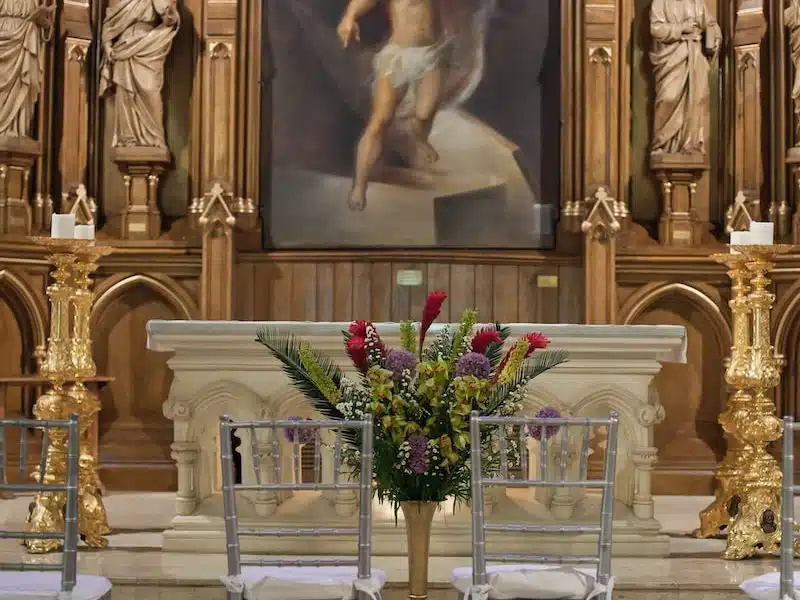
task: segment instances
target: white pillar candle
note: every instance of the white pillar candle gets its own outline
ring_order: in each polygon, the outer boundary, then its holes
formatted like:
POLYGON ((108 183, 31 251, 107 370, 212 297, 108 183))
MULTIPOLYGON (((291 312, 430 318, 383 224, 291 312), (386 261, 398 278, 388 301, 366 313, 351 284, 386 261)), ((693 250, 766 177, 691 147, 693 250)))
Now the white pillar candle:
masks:
MULTIPOLYGON (((746 245, 750 243, 750 231, 734 231, 730 233, 730 246, 737 246, 746 245)), ((730 254, 738 254, 740 253, 732 248, 730 250, 730 254)))
POLYGON ((87 224, 85 225, 76 225, 74 235, 75 239, 90 240, 95 240, 95 228, 93 224, 87 224))
POLYGON ((771 222, 760 222, 752 221, 750 227, 750 243, 760 245, 772 245, 774 242, 774 224, 771 222))
POLYGON ((71 214, 53 214, 51 221, 51 237, 59 239, 73 239, 75 234, 75 217, 71 214))

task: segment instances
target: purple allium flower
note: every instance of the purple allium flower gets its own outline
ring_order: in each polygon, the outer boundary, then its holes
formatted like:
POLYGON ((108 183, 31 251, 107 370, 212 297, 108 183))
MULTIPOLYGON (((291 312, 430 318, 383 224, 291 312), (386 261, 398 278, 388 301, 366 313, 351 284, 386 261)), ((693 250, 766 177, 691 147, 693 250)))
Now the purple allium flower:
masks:
POLYGON ((488 379, 491 369, 490 361, 485 355, 474 352, 470 352, 460 357, 456 363, 455 368, 455 377, 473 376, 479 379, 488 379))
POLYGON ((429 460, 427 452, 428 439, 424 436, 420 435, 412 435, 407 439, 409 446, 408 467, 414 474, 421 475, 427 472, 429 465, 429 460))
MULTIPOLYGON (((283 431, 284 438, 289 442, 293 444, 296 443, 300 445, 314 443, 316 436, 317 428, 285 428, 283 431)), ((293 421, 308 421, 312 419, 295 416, 292 416, 287 419, 293 421)))
POLYGON ((392 372, 392 378, 395 383, 399 382, 402 378, 404 370, 408 370, 413 374, 417 364, 417 360, 414 354, 408 351, 400 349, 392 349, 388 354, 385 365, 388 370, 392 372))
MULTIPOLYGON (((536 414, 535 418, 540 419, 557 419, 561 418, 561 414, 557 409, 550 407, 545 407, 536 414)), ((542 437, 542 426, 532 424, 528 426, 528 432, 529 436, 541 441, 542 437)), ((544 435, 545 439, 549 439, 558 433, 560 426, 557 425, 553 426, 544 426, 544 435)))

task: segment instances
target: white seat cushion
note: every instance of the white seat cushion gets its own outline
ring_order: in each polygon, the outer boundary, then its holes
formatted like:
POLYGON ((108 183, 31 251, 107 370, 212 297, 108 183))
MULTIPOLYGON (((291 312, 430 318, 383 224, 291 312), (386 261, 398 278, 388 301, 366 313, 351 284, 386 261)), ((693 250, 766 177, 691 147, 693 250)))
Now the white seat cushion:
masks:
POLYGON ((607 592, 610 598, 613 585, 613 577, 605 587, 596 582, 596 569, 528 564, 524 565, 503 564, 487 566, 488 585, 483 589, 473 588, 471 567, 462 567, 454 569, 451 576, 451 581, 456 589, 476 600, 509 600, 518 599, 541 600, 587 600, 607 592))
MULTIPOLYGON (((779 600, 780 580, 780 572, 771 572, 749 580, 745 581, 740 585, 740 589, 750 598, 754 600, 779 600)), ((794 572, 793 577, 794 598, 788 600, 800 600, 800 572, 794 572)))
POLYGON ((245 600, 348 600, 355 599, 359 590, 376 599, 386 582, 386 576, 382 571, 372 570, 371 579, 359 581, 356 567, 243 567, 241 579, 224 576, 220 578, 230 592, 243 592, 245 600))
MULTIPOLYGON (((51 571, 0 571, 0 600, 56 600, 59 596, 62 576, 61 572, 51 571)), ((75 587, 70 595, 71 600, 100 600, 109 597, 112 586, 111 582, 105 577, 89 575, 77 575, 75 587)))

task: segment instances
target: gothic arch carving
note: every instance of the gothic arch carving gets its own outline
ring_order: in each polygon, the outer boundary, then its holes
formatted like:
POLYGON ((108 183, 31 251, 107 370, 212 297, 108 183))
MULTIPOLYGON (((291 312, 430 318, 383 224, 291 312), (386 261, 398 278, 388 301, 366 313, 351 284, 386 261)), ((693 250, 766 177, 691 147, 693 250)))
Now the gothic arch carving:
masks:
POLYGON ((179 318, 187 320, 195 319, 199 313, 196 303, 189 293, 169 277, 158 274, 123 274, 115 275, 101 282, 95 290, 96 299, 92 312, 92 321, 97 322, 111 303, 129 289, 141 285, 147 286, 165 300, 170 306, 174 308, 179 318))
POLYGON ((35 346, 45 344, 47 337, 47 325, 48 321, 47 310, 40 296, 35 293, 26 282, 12 271, 3 268, 0 272, 0 293, 6 296, 20 321, 24 341, 31 344, 30 348, 24 348, 27 359, 32 357, 35 346))
MULTIPOLYGON (((218 453, 219 417, 225 413, 237 421, 255 420, 260 418, 262 399, 255 391, 243 384, 232 380, 215 381, 199 391, 185 409, 189 418, 185 441, 195 442, 200 450, 195 463, 195 477, 198 472, 204 474, 197 481, 197 496, 200 501, 216 492, 219 461, 218 453)), ((248 432, 238 432, 237 436, 241 442, 242 474, 243 478, 247 483, 253 472, 253 459, 249 450, 250 440, 248 432)), ((165 405, 165 413, 177 407, 165 405)))
POLYGON ((777 353, 784 355, 788 352, 787 343, 790 332, 793 330, 796 323, 800 322, 800 281, 796 281, 789 289, 781 295, 774 308, 774 330, 775 348, 777 353))
POLYGON ((624 304, 620 309, 618 321, 623 324, 631 324, 649 308, 659 300, 667 296, 679 296, 686 300, 707 316, 715 334, 716 340, 722 349, 730 348, 732 337, 727 311, 723 312, 723 308, 717 292, 712 288, 703 284, 688 284, 675 282, 667 283, 655 282, 644 286, 635 292, 624 304))

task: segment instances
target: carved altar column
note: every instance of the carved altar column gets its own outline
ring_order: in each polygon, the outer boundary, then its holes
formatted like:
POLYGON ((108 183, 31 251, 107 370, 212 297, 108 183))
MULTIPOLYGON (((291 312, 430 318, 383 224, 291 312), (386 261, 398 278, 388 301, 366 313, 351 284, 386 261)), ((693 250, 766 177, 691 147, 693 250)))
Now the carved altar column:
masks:
MULTIPOLYGON (((31 208, 29 203, 30 193, 30 177, 31 171, 41 151, 39 143, 27 137, 5 137, 0 137, 0 233, 28 235, 33 232, 33 224, 31 208)), ((36 229, 41 230, 41 222, 36 229)))
POLYGON ((118 166, 123 175, 126 192, 126 203, 122 213, 122 235, 123 239, 140 240, 157 239, 161 230, 161 216, 157 201, 159 179, 170 163, 170 155, 168 149, 155 147, 118 147, 112 149, 112 159, 118 166))
POLYGON ((588 215, 581 228, 585 235, 584 244, 585 312, 585 324, 615 324, 617 309, 616 268, 616 237, 622 228, 614 213, 615 200, 609 197, 605 189, 601 187, 596 192, 588 215))
POLYGON ((656 177, 661 182, 662 196, 662 213, 659 223, 659 239, 662 244, 669 245, 690 246, 701 242, 707 226, 707 221, 699 218, 696 204, 697 190, 697 183, 709 168, 707 156, 702 154, 653 154, 651 158, 650 166, 656 177))
POLYGON ((195 477, 196 462, 198 454, 198 445, 194 442, 174 442, 171 446, 171 458, 176 462, 178 483, 176 497, 176 514, 185 516, 190 515, 194 512, 197 500, 196 496, 195 477))

